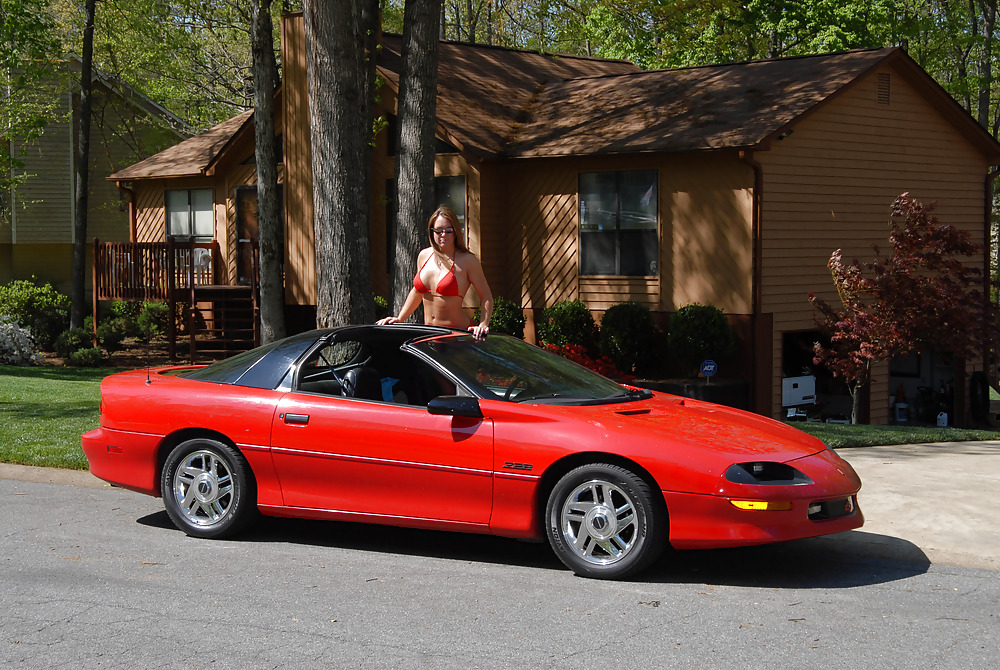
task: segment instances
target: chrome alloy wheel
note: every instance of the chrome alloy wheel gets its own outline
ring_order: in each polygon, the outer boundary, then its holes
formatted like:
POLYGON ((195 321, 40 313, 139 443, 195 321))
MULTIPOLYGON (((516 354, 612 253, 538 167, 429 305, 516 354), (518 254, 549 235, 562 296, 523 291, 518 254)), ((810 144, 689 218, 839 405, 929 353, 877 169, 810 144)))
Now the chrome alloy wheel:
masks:
POLYGON ((207 450, 200 450, 190 453, 176 469, 172 481, 172 494, 179 510, 190 524, 203 527, 216 525, 223 521, 230 512, 234 501, 234 490, 233 477, 229 464, 217 454, 207 450))
POLYGON ((566 498, 560 513, 560 529, 566 543, 579 558, 588 563, 601 566, 613 564, 628 555, 639 536, 635 504, 628 494, 619 486, 603 480, 591 480, 578 485, 566 498))

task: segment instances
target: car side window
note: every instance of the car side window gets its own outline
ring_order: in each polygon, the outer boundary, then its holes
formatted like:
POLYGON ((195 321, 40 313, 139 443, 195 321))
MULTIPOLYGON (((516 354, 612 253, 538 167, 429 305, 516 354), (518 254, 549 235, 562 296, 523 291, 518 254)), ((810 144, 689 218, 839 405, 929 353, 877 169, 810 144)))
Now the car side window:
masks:
POLYGON ((362 400, 379 401, 411 406, 424 407, 433 398, 442 395, 455 395, 458 391, 456 384, 433 366, 412 355, 402 352, 395 346, 371 349, 367 344, 356 341, 340 341, 319 348, 304 361, 299 370, 297 391, 334 396, 347 396, 362 400))
POLYGON ((328 344, 318 349, 305 360, 299 369, 298 384, 298 391, 328 395, 342 395, 344 375, 352 368, 364 364, 369 356, 366 348, 362 343, 355 341, 344 341, 328 344))

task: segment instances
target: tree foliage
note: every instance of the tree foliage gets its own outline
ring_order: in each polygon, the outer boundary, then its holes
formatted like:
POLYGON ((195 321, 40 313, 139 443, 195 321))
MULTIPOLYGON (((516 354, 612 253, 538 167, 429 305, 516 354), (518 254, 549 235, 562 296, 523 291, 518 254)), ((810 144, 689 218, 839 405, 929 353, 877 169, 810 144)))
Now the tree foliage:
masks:
POLYGON ((874 246, 874 260, 845 262, 839 249, 833 253, 828 264, 839 299, 832 304, 810 292, 809 300, 818 311, 817 322, 830 344, 817 342, 814 347, 815 363, 826 365, 833 375, 846 383, 853 401, 852 422, 857 424, 862 390, 870 383, 874 365, 911 351, 946 350, 958 356, 968 356, 980 350, 988 340, 995 314, 985 297, 982 273, 975 264, 984 249, 972 240, 970 234, 953 226, 941 224, 933 213, 934 205, 924 205, 902 193, 892 206, 889 228, 889 253, 884 255, 874 246))
MULTIPOLYGON (((125 82, 184 119, 192 130, 203 130, 253 106, 253 59, 251 41, 251 8, 248 2, 236 0, 102 0, 98 5, 95 34, 94 65, 99 71, 125 82)), ((50 14, 54 17, 63 53, 80 53, 82 43, 82 0, 51 0, 50 14)), ((286 2, 273 4, 269 10, 273 21, 279 20, 281 12, 301 8, 301 2, 286 2)), ((279 48, 278 37, 273 35, 275 49, 279 48)))

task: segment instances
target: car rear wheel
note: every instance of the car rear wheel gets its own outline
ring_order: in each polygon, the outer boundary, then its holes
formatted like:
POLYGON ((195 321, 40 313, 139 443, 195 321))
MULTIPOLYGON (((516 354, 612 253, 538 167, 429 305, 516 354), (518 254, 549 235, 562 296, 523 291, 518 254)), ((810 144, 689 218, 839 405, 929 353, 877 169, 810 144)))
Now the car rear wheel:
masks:
POLYGON ((161 488, 166 510, 176 526, 191 536, 207 538, 221 538, 237 533, 253 520, 256 510, 255 491, 249 465, 238 451, 221 442, 206 438, 197 438, 182 443, 173 449, 167 459, 162 473, 161 488))
POLYGON ((667 544, 666 509, 643 479, 625 468, 609 464, 594 464, 576 468, 565 475, 552 490, 546 508, 547 533, 550 544, 560 560, 580 576, 609 579, 629 577, 647 567, 661 555, 667 544))

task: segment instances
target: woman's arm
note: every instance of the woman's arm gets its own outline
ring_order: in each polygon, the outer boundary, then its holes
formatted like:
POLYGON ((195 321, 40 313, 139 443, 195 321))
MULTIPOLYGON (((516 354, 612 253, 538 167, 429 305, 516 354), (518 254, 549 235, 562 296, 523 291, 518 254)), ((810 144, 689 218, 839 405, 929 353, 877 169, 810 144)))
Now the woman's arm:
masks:
POLYGON ((467 272, 470 282, 475 289, 481 300, 480 321, 478 325, 470 326, 469 330, 476 338, 485 338, 489 331, 489 323, 492 315, 493 305, 493 296, 483 271, 479 259, 472 254, 467 272))
POLYGON ((422 298, 415 288, 411 288, 398 315, 384 318, 377 321, 375 325, 385 325, 395 323, 402 322, 409 318, 416 310, 421 303, 422 298))

